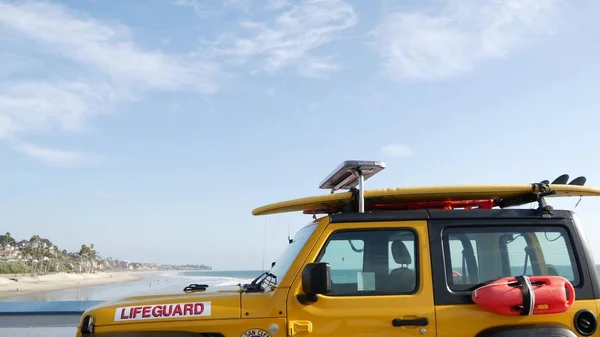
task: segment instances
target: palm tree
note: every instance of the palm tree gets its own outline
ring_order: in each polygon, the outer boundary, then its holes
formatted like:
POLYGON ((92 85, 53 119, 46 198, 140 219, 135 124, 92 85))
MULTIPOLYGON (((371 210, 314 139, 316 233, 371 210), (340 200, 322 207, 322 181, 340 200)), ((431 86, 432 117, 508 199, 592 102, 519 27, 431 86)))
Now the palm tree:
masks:
POLYGON ((32 274, 36 275, 36 270, 39 270, 39 264, 35 266, 35 260, 39 261, 41 257, 40 255, 41 251, 40 236, 38 235, 33 235, 30 239, 29 241, 33 244, 32 247, 33 248, 32 255, 32 274))
POLYGON ((38 273, 40 274, 44 274, 46 273, 47 263, 45 263, 49 257, 49 248, 44 244, 46 243, 42 243, 38 246, 37 253, 37 258, 39 262, 38 269, 38 273))
POLYGON ((51 263, 56 263, 55 271, 58 271, 58 253, 59 251, 57 246, 55 245, 53 245, 50 250, 50 259, 48 265, 48 272, 50 269, 51 263))
POLYGON ((31 272, 33 275, 33 251, 32 247, 26 246, 27 247, 23 247, 20 251, 21 258, 25 259, 26 261, 26 265, 31 259, 31 272))
POLYGON ((90 247, 90 252, 89 250, 88 258, 90 262, 91 272, 94 272, 94 264, 96 263, 97 253, 95 249, 94 248, 94 244, 91 244, 90 247))
POLYGON ((11 236, 10 232, 6 232, 5 235, 0 235, 0 246, 8 247, 10 244, 14 244, 15 240, 11 236))
POLYGON ((90 249, 86 244, 82 245, 79 253, 80 257, 80 272, 83 272, 83 265, 85 259, 86 263, 89 257, 90 249))

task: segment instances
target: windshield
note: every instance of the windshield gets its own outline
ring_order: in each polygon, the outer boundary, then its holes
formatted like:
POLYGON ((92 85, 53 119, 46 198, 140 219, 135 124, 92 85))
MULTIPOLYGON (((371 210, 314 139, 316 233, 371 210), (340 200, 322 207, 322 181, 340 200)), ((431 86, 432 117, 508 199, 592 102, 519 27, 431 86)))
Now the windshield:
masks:
POLYGON ((316 228, 316 224, 313 223, 301 229, 296 235, 290 244, 286 248, 279 257, 274 266, 270 272, 276 276, 277 283, 281 281, 287 272, 289 268, 295 259, 299 252, 305 244, 308 239, 312 234, 316 228))

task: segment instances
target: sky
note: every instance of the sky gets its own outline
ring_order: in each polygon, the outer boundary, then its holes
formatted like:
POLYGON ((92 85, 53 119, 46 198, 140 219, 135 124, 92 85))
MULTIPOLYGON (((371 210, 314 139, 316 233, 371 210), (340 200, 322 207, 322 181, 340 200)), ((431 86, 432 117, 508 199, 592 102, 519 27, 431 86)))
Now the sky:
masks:
MULTIPOLYGON (((600 74, 600 23, 596 20, 600 4, 592 0, 506 0, 502 1, 412 0, 351 1, 335 0, 240 0, 24 1, 0 0, 0 211, 3 229, 19 239, 38 234, 69 250, 78 250, 81 244, 94 244, 101 256, 147 262, 208 264, 217 269, 260 269, 276 259, 293 233, 311 221, 311 217, 296 213, 257 217, 251 215, 252 208, 283 200, 328 193, 317 188, 321 180, 344 159, 384 160, 388 168, 367 182, 367 189, 442 184, 519 184, 551 179, 564 173, 587 176, 589 185, 600 186, 598 117, 600 74)), ((591 242, 600 236, 598 199, 587 198, 576 207, 591 242)), ((561 200, 553 205, 573 209, 578 200, 561 200)), ((594 245, 594 255, 600 260, 600 246, 594 245)))

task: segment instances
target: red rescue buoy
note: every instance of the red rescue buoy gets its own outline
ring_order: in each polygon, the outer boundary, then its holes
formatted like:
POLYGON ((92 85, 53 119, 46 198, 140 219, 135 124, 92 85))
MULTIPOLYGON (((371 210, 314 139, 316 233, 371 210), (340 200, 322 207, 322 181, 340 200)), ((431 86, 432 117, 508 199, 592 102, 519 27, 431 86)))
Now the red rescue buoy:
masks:
POLYGON ((501 314, 508 315, 531 315, 561 313, 566 311, 573 305, 575 298, 575 293, 573 285, 564 277, 556 276, 518 276, 516 277, 509 277, 500 279, 476 289, 472 293, 472 300, 478 305, 490 311, 501 314))

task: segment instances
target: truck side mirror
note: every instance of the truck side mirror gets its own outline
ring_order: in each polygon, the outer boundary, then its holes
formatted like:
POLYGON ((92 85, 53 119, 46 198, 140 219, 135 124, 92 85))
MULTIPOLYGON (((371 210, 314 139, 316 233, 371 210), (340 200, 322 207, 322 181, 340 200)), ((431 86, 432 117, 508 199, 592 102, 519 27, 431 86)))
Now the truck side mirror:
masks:
POLYGON ((331 292, 331 272, 329 263, 320 262, 318 263, 310 263, 305 266, 302 273, 302 289, 304 293, 299 299, 302 303, 311 302, 315 302, 317 299, 317 294, 326 294, 331 292))

